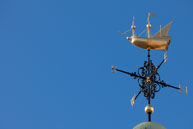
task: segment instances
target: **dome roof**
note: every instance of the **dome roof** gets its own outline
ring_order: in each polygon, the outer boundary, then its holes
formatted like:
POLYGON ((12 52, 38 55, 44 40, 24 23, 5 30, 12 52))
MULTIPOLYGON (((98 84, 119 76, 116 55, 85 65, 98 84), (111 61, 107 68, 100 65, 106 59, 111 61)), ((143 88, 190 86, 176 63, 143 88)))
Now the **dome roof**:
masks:
POLYGON ((166 129, 166 128, 159 124, 154 122, 145 122, 141 123, 134 127, 133 129, 166 129))

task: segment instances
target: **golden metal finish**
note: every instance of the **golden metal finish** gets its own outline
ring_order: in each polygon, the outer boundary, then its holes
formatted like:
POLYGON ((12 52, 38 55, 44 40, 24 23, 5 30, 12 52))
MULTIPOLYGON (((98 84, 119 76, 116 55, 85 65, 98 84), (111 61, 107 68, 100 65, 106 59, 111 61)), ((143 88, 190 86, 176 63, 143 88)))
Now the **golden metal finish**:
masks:
POLYGON ((151 82, 151 81, 150 77, 147 77, 146 80, 146 82, 151 82))
POLYGON ((136 95, 134 93, 134 95, 130 101, 132 106, 135 104, 136 95))
POLYGON ((146 25, 147 29, 148 36, 147 38, 139 37, 135 34, 135 30, 136 26, 134 24, 134 16, 133 19, 132 25, 131 27, 132 31, 132 35, 133 36, 129 37, 122 33, 121 34, 127 37, 128 40, 134 45, 141 48, 149 50, 162 50, 167 51, 171 40, 171 37, 169 36, 168 35, 169 30, 172 23, 173 22, 171 22, 164 27, 159 30, 152 38, 150 35, 150 31, 151 25, 149 20, 150 18, 150 16, 156 16, 156 14, 153 14, 149 13, 148 16, 148 20, 147 18, 148 24, 146 25))
POLYGON ((168 58, 167 57, 167 52, 165 52, 164 57, 164 62, 166 63, 168 58))
POLYGON ((179 91, 181 94, 181 90, 185 92, 186 96, 188 93, 188 87, 186 85, 186 89, 182 88, 180 84, 179 87, 180 88, 179 91))
POLYGON ((126 38, 134 45, 141 48, 145 49, 149 49, 153 50, 151 49, 158 50, 164 50, 164 51, 168 50, 168 47, 170 43, 171 38, 170 37, 166 37, 161 39, 160 37, 160 39, 156 38, 143 38, 137 37, 136 35, 131 37, 129 38, 130 37, 126 38))
POLYGON ((136 26, 134 24, 134 16, 133 19, 132 26, 131 26, 133 37, 135 34, 135 30, 136 26))
POLYGON ((151 115, 154 111, 153 105, 152 107, 149 103, 145 108, 145 111, 148 115, 150 113, 151 115))
POLYGON ((117 66, 116 65, 112 65, 112 69, 113 69, 112 73, 116 73, 117 72, 116 68, 117 66))

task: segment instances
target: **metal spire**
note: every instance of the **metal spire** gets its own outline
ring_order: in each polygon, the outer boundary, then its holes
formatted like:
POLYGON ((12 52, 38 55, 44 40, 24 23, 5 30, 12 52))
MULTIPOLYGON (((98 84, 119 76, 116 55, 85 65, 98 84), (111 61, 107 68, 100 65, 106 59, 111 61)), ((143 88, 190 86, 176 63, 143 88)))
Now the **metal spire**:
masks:
POLYGON ((150 50, 148 50, 148 54, 147 56, 148 60, 146 61, 144 61, 144 63, 143 67, 138 68, 138 72, 134 72, 132 73, 121 70, 116 68, 118 66, 114 65, 112 67, 113 73, 118 72, 116 71, 129 75, 135 79, 137 79, 138 84, 140 88, 140 89, 137 95, 134 95, 132 99, 131 98, 131 103, 132 107, 134 105, 135 101, 142 92, 145 98, 146 96, 147 102, 148 100, 148 104, 145 108, 145 111, 148 115, 148 122, 151 122, 151 115, 154 111, 154 109, 151 105, 151 99, 154 99, 155 97, 155 93, 160 91, 161 87, 162 88, 168 87, 176 89, 180 91, 182 90, 183 91, 187 94, 187 86, 185 91, 180 85, 179 87, 173 86, 164 82, 164 81, 160 79, 160 76, 158 72, 159 69, 162 65, 164 63, 167 61, 167 57, 165 55, 164 58, 158 66, 156 68, 155 66, 150 58, 150 50))
POLYGON ((132 97, 131 101, 131 105, 133 106, 135 102, 135 101, 142 92, 145 98, 146 97, 148 104, 145 108, 145 111, 148 115, 148 120, 150 123, 151 119, 151 115, 154 111, 154 109, 151 105, 151 99, 155 99, 155 94, 160 91, 161 88, 169 87, 175 89, 179 90, 181 93, 181 90, 185 92, 187 95, 187 88, 186 86, 186 90, 181 87, 181 84, 179 87, 173 86, 164 82, 165 81, 161 80, 158 71, 162 64, 167 62, 167 57, 166 52, 168 49, 168 45, 170 44, 171 38, 168 34, 170 26, 171 26, 172 22, 171 22, 164 27, 151 38, 150 33, 151 24, 150 23, 150 17, 152 16, 156 16, 156 14, 149 13, 148 15, 147 22, 147 26, 146 24, 148 34, 148 38, 138 37, 135 33, 134 16, 133 18, 132 27, 131 25, 132 33, 133 35, 130 37, 120 32, 123 35, 133 44, 148 51, 147 60, 148 61, 144 61, 144 63, 142 67, 138 68, 138 71, 132 73, 122 70, 115 68, 118 66, 114 65, 112 66, 113 72, 114 73, 118 71, 119 72, 129 75, 135 79, 137 79, 138 84, 140 88, 138 93, 132 97), (150 50, 165 50, 165 53, 164 58, 161 62, 157 67, 155 66, 150 58, 150 50))

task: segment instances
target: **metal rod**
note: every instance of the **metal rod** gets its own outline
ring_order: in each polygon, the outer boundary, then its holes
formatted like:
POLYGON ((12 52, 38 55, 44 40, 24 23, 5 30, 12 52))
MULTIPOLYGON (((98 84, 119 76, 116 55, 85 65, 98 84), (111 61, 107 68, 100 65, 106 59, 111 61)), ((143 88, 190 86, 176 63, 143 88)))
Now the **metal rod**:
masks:
POLYGON ((151 76, 151 79, 154 75, 155 77, 155 73, 156 74, 158 70, 164 62, 165 60, 164 58, 161 63, 157 66, 155 70, 151 76))
POLYGON ((143 90, 142 87, 136 96, 135 99, 136 100, 139 95, 140 95, 143 90))
POLYGON ((150 49, 148 49, 148 62, 150 59, 150 49))
MULTIPOLYGON (((150 77, 151 72, 151 68, 150 55, 150 51, 148 48, 148 66, 147 64, 148 68, 147 67, 148 71, 148 77, 150 77)), ((151 105, 151 97, 150 99, 151 95, 151 82, 149 82, 147 83, 148 87, 148 93, 149 91, 148 96, 148 104, 151 105)), ((148 122, 152 121, 151 120, 151 113, 148 113, 148 122)))
POLYGON ((137 78, 144 79, 146 78, 139 75, 135 74, 137 73, 132 73, 121 70, 120 69, 112 68, 114 70, 127 74, 131 76, 133 76, 137 78))
MULTIPOLYGON (((148 77, 150 77, 151 72, 151 68, 150 64, 151 66, 150 59, 150 50, 148 48, 148 66, 147 64, 148 68, 147 67, 148 71, 148 77)), ((150 104, 150 96, 151 92, 150 94, 151 90, 151 86, 149 81, 148 83, 148 92, 149 90, 148 97, 148 104, 150 104)))
POLYGON ((167 84, 166 83, 161 81, 162 82, 156 81, 155 82, 155 83, 160 84, 165 87, 169 87, 172 88, 180 90, 179 89, 181 88, 177 87, 167 84))
POLYGON ((148 122, 151 122, 151 113, 148 113, 148 122))
POLYGON ((157 66, 156 70, 158 70, 164 62, 165 60, 164 58, 161 63, 159 63, 161 64, 157 66))

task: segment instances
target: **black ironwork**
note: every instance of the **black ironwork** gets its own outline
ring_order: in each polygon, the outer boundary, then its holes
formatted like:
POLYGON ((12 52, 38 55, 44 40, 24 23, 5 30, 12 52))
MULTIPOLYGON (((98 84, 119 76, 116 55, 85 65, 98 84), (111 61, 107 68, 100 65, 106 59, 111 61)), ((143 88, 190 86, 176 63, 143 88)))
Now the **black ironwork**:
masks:
MULTIPOLYGON (((160 78, 160 74, 159 76, 158 70, 164 62, 165 60, 166 62, 166 58, 164 58, 162 62, 156 67, 155 66, 150 59, 150 50, 148 50, 148 60, 146 61, 144 61, 144 63, 143 67, 138 68, 138 72, 137 73, 135 72, 132 73, 121 70, 116 68, 116 66, 114 66, 111 68, 115 71, 114 72, 116 71, 127 74, 134 78, 135 79, 137 79, 138 84, 140 88, 140 89, 137 95, 132 98, 132 102, 130 103, 134 104, 135 101, 142 92, 144 96, 148 101, 149 106, 151 103, 151 99, 154 99, 155 97, 156 92, 159 92, 161 88, 168 87, 180 90, 181 88, 182 87, 177 87, 170 85, 166 83, 162 80, 160 78)), ((151 113, 148 113, 148 121, 151 121, 151 113)))

